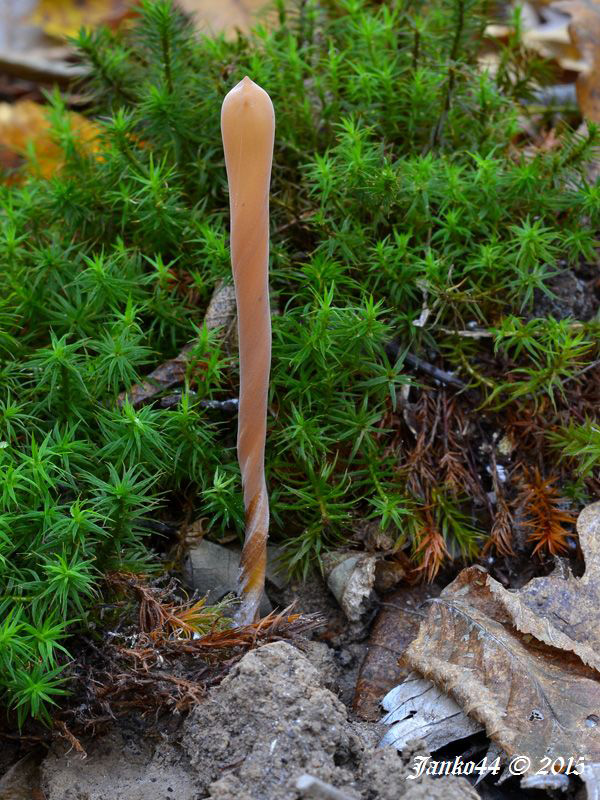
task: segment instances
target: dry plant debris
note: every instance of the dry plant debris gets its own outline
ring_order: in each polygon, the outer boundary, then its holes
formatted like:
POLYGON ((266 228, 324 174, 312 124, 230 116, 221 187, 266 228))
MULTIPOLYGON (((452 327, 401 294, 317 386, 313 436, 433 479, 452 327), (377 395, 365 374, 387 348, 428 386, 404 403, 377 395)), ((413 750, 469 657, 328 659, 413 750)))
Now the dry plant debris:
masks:
POLYGON ((55 735, 66 740, 71 747, 82 748, 76 736, 110 722, 132 710, 147 714, 160 711, 185 711, 200 701, 209 687, 218 684, 246 652, 268 642, 293 639, 322 624, 320 615, 302 615, 286 609, 280 613, 273 613, 250 625, 234 627, 222 613, 224 605, 207 607, 203 599, 180 603, 173 600, 177 585, 157 586, 138 575, 120 572, 106 576, 108 585, 117 596, 125 599, 117 603, 121 629, 109 632, 100 647, 90 639, 82 638, 82 651, 73 667, 73 700, 58 715, 54 728, 55 735), (132 625, 126 607, 132 594, 137 602, 137 620, 132 625))
POLYGON ((424 740, 429 751, 435 751, 451 742, 465 738, 482 730, 482 725, 462 711, 458 704, 442 690, 429 681, 421 678, 415 673, 410 673, 404 682, 388 693, 381 704, 389 712, 381 722, 392 726, 381 742, 381 746, 392 746, 402 750, 409 741, 416 739, 424 740))
POLYGON ((495 599, 500 602, 510 617, 512 624, 520 631, 534 636, 548 645, 575 653, 586 664, 600 671, 600 502, 585 508, 579 516, 577 526, 580 545, 585 557, 586 573, 580 578, 564 573, 561 565, 551 575, 532 579, 526 586, 516 592, 508 591, 495 581, 489 581, 489 588, 495 599))
POLYGON ((381 698, 409 674, 411 670, 400 666, 399 660, 408 645, 416 635, 425 612, 419 608, 427 599, 439 593, 439 588, 431 585, 402 586, 394 592, 387 595, 373 625, 369 640, 367 652, 359 673, 353 700, 353 709, 363 720, 376 721, 380 719, 380 706, 381 698))
MULTIPOLYGON (((49 84, 58 83, 66 85, 72 84, 88 73, 87 69, 75 63, 75 52, 68 41, 68 37, 75 37, 82 28, 93 29, 106 26, 114 30, 131 24, 138 14, 139 0, 18 0, 0 8, 0 69, 8 74, 49 84)), ((177 0, 178 7, 192 19, 197 29, 202 33, 223 34, 230 39, 236 37, 238 30, 246 34, 258 20, 265 21, 265 15, 260 13, 266 5, 265 0, 177 0)))
MULTIPOLYGON (((136 0, 56 0, 40 0, 29 17, 30 22, 38 26, 48 35, 57 38, 64 38, 76 35, 82 26, 95 28, 100 25, 107 25, 114 28, 135 15, 136 0)), ((178 0, 179 7, 193 18, 198 30, 215 33, 223 32, 234 37, 237 29, 247 33, 255 20, 255 15, 266 5, 265 0, 178 0)))
MULTIPOLYGON (((555 4, 541 3, 537 2, 533 4, 527 3, 523 5, 521 20, 523 27, 523 43, 527 48, 556 63, 565 71, 581 72, 586 68, 582 56, 581 51, 572 40, 569 34, 569 17, 565 13, 561 13, 555 4)), ((489 33, 491 37, 507 35, 508 30, 493 26, 489 33)), ((571 5, 575 5, 576 0, 565 0, 571 5)))
POLYGON ((248 32, 251 26, 256 23, 256 16, 266 5, 265 0, 206 0, 178 0, 178 4, 184 12, 191 15, 197 28, 203 32, 223 32, 229 37, 235 37, 237 30, 248 32))
MULTIPOLYGON (((30 100, 24 99, 13 104, 0 102, 0 167, 8 167, 10 182, 15 183, 23 179, 24 174, 21 168, 26 165, 28 170, 44 178, 49 179, 60 170, 64 162, 64 151, 51 135, 52 126, 48 113, 48 108, 30 100)), ((69 112, 68 116, 71 129, 87 152, 96 152, 99 129, 93 122, 75 112, 69 112)))
POLYGON ((598 647, 598 553, 600 529, 600 502, 583 510, 578 521, 579 536, 586 560, 586 572, 584 578, 564 577, 560 569, 548 577, 535 579, 519 592, 507 591, 480 567, 467 568, 436 598, 430 601, 428 614, 402 660, 404 665, 413 669, 449 695, 465 713, 485 726, 488 735, 509 757, 519 754, 527 755, 535 772, 544 757, 552 759, 574 755, 590 763, 600 762, 600 689, 598 647))
MULTIPOLYGON (((522 41, 526 48, 548 60, 567 83, 556 87, 555 99, 571 97, 561 89, 571 85, 575 74, 575 91, 578 105, 584 117, 591 122, 600 122, 600 3, 596 0, 557 0, 549 3, 537 0, 518 4, 521 9, 522 41)), ((504 40, 511 34, 511 26, 494 24, 488 26, 486 33, 491 39, 504 40)), ((495 64, 493 55, 482 61, 482 67, 486 68, 495 64)))
MULTIPOLYGON (((127 392, 121 392, 116 403, 121 407, 127 399, 134 408, 139 408, 165 390, 182 384, 186 378, 193 379, 195 375, 200 381, 202 373, 202 362, 193 356, 196 344, 192 342, 184 347, 178 355, 162 363, 146 376, 143 382, 132 386, 127 392)), ((226 338, 231 335, 236 316, 235 290, 232 285, 220 283, 215 289, 204 317, 203 326, 206 331, 219 330, 219 338, 226 338)))
POLYGON ((573 512, 565 511, 561 506, 564 502, 555 486, 556 478, 544 479, 537 468, 530 471, 527 470, 520 494, 517 500, 523 507, 525 515, 522 525, 528 532, 528 542, 535 544, 533 555, 544 550, 553 555, 564 554, 568 553, 568 538, 572 532, 565 525, 573 526, 574 518, 573 512))
POLYGON ((577 102, 585 118, 594 122, 600 122, 600 4, 594 0, 559 0, 553 4, 553 8, 566 12, 571 18, 568 28, 570 39, 580 54, 585 68, 579 73, 576 83, 577 102))
POLYGON ((136 3, 129 0, 59 0, 38 0, 37 4, 26 20, 43 30, 46 35, 61 39, 77 35, 81 27, 96 27, 104 24, 115 29, 128 17, 133 16, 136 3))

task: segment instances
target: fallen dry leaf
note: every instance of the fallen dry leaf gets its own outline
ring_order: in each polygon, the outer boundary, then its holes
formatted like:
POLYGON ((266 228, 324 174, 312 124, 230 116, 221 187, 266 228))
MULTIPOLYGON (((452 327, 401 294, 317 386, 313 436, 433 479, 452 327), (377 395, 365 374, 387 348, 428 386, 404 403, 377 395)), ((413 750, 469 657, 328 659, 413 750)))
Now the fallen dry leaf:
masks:
MULTIPOLYGON (((186 345, 178 355, 160 365, 147 375, 144 381, 130 387, 127 391, 120 394, 117 401, 118 405, 122 406, 126 400, 135 408, 139 408, 158 394, 168 389, 183 383, 190 364, 190 358, 196 342, 192 342, 186 345)), ((231 284, 218 284, 215 289, 204 318, 204 324, 208 330, 222 329, 222 338, 226 338, 230 333, 236 317, 235 290, 231 284)))
POLYGON ((237 28, 246 34, 257 21, 256 14, 267 5, 266 0, 177 0, 178 6, 193 18, 195 26, 201 31, 214 33, 223 32, 228 36, 235 36, 237 28))
POLYGON ((513 625, 521 632, 531 634, 548 645, 576 653, 584 663, 600 671, 600 501, 584 509, 578 518, 577 527, 581 549, 585 557, 586 571, 581 578, 574 577, 566 568, 560 567, 548 576, 533 579, 518 591, 508 591, 493 579, 488 578, 488 586, 494 597, 508 613, 513 625))
POLYGON ((579 72, 585 69, 585 64, 581 52, 574 42, 569 34, 569 19, 562 14, 550 9, 544 9, 544 22, 523 30, 522 40, 526 47, 538 53, 543 57, 555 61, 565 70, 579 72))
POLYGON ((37 761, 34 753, 29 753, 11 766, 5 774, 0 777, 0 800, 32 800, 40 790, 39 787, 39 771, 37 761))
POLYGON ((553 8, 566 13, 570 15, 571 19, 568 29, 572 43, 577 49, 585 65, 584 70, 579 74, 576 84, 577 100, 582 113, 586 119, 596 122, 600 122, 600 2, 596 0, 559 0, 551 4, 553 8))
POLYGON ((69 85, 84 76, 88 71, 87 67, 80 63, 72 63, 73 51, 64 41, 58 42, 53 38, 46 36, 42 30, 29 22, 28 17, 37 4, 37 0, 11 0, 0 3, 0 72, 5 75, 15 76, 30 81, 51 84, 69 85))
POLYGON ((367 651, 359 672, 353 702, 353 708, 360 718, 369 721, 379 721, 381 716, 380 705, 383 697, 409 674, 411 670, 400 666, 399 661, 408 645, 417 634, 420 624, 426 613, 420 607, 424 601, 437 594, 440 590, 432 584, 414 586, 403 586, 393 593, 387 596, 377 616, 369 637, 367 651))
POLYGON ((404 749, 410 740, 423 739, 429 751, 432 752, 450 743, 467 737, 482 730, 482 725, 464 713, 454 700, 428 680, 422 679, 415 673, 410 673, 404 682, 388 693, 382 702, 382 706, 389 712, 380 722, 391 726, 380 743, 380 747, 393 746, 400 750, 404 749))
MULTIPOLYGON (((0 151, 2 155, 2 165, 18 167, 20 158, 28 163, 28 168, 43 177, 48 178, 55 174, 63 165, 63 154, 61 149, 52 138, 50 121, 45 107, 30 100, 21 100, 14 104, 0 103, 0 151), (29 159, 28 147, 33 148, 34 162, 29 159)), ((81 115, 74 112, 68 112, 72 128, 85 148, 92 153, 98 148, 96 142, 99 130, 95 124, 81 115)), ((13 183, 17 178, 17 173, 13 173, 8 176, 13 183)))
MULTIPOLYGON (((554 61, 564 70, 578 72, 585 69, 585 65, 577 48, 569 35, 568 27, 569 19, 564 14, 542 2, 530 3, 519 3, 521 14, 521 39, 524 45, 544 58, 554 61)), ((488 24, 485 30, 485 34, 488 38, 506 42, 513 31, 512 26, 503 24, 488 24)))
POLYGON ((600 800, 600 764, 590 764, 585 766, 582 778, 586 786, 587 796, 588 800, 600 800))
POLYGON ((530 757, 532 772, 543 766, 542 758, 582 757, 588 762, 600 762, 600 726, 597 722, 600 709, 600 675, 573 653, 549 646, 514 628, 510 616, 491 590, 492 578, 481 567, 470 567, 462 572, 430 605, 429 612, 415 639, 408 648, 402 661, 451 696, 467 714, 484 725, 488 735, 510 757, 521 753, 530 757))
MULTIPOLYGON (((548 5, 539 1, 533 4, 525 2, 521 7, 522 40, 525 46, 558 65, 566 73, 562 79, 568 82, 545 88, 543 94, 560 104, 572 102, 569 93, 573 73, 577 74, 575 89, 578 105, 586 119, 596 122, 600 121, 600 0, 556 0, 548 5)), ((486 35, 492 39, 505 40, 512 29, 504 25, 489 25, 486 29, 486 35)), ((482 62, 482 66, 494 70, 497 63, 497 55, 491 52, 482 62)))
POLYGON ((132 0, 38 0, 37 5, 28 17, 30 23, 42 29, 47 35, 61 39, 77 35, 81 27, 92 28, 104 25, 114 28, 118 27, 124 19, 134 16, 136 3, 132 0))

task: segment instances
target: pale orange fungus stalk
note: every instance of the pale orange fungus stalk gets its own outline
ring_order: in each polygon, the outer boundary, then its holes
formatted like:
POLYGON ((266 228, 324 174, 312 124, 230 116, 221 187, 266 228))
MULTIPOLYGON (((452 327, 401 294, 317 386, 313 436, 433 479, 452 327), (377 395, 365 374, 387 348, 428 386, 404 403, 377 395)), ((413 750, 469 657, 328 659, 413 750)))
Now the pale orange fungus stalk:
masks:
POLYGON ((236 618, 237 624, 249 624, 257 618, 264 585, 269 517, 269 505, 264 472, 267 404, 271 353, 271 328, 268 279, 269 231, 269 190, 273 151, 275 122, 273 106, 268 94, 249 78, 245 77, 225 97, 221 113, 221 127, 229 187, 231 256, 237 303, 240 373, 240 387, 237 450, 242 477, 246 515, 245 542, 241 560, 240 590, 242 601, 236 618))

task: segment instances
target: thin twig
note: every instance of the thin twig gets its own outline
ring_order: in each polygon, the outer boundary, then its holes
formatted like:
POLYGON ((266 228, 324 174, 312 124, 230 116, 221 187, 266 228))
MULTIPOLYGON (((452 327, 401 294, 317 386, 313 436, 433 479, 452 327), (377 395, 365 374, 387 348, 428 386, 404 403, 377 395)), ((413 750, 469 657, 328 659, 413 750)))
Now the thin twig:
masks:
MULTIPOLYGON (((409 366, 431 376, 440 383, 453 386, 461 390, 468 389, 467 385, 462 381, 453 373, 443 370, 411 353, 404 353, 404 360, 409 366)), ((386 350, 389 356, 393 358, 397 357, 400 351, 399 345, 393 341, 386 344, 386 350)))
MULTIPOLYGON (((215 410, 230 414, 235 414, 238 412, 239 398, 228 398, 224 400, 201 400, 198 405, 202 408, 209 410, 215 410)), ((180 391, 160 398, 160 407, 164 409, 169 409, 177 407, 181 401, 182 396, 180 391)), ((196 393, 190 390, 189 394, 193 397, 196 393)))

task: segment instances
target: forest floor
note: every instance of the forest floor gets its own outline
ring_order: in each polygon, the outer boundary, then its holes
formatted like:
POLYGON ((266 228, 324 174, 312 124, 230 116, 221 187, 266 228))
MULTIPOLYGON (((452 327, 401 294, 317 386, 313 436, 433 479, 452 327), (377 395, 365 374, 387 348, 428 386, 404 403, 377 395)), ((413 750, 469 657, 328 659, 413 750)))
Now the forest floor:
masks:
MULTIPOLYGON (((5 727, 0 733, 0 800, 101 800, 108 796, 117 800, 161 800, 165 798, 229 800, 299 800, 304 797, 356 800, 406 800, 553 798, 558 796, 553 786, 528 790, 520 786, 519 778, 505 775, 501 785, 493 774, 475 784, 477 777, 415 775, 418 762, 432 753, 425 740, 416 737, 398 750, 380 745, 388 727, 382 723, 381 698, 411 671, 397 662, 417 632, 428 600, 438 596, 448 576, 434 584, 400 587, 379 597, 372 593, 360 609, 360 619, 348 620, 324 579, 314 575, 304 583, 268 585, 272 603, 303 612, 298 620, 288 610, 275 625, 243 642, 214 643, 216 656, 188 651, 167 652, 139 633, 139 607, 129 607, 114 630, 103 631, 101 642, 83 638, 76 653, 78 688, 62 711, 53 732, 39 730, 27 737, 5 727), (298 779, 308 775, 323 782, 303 790, 297 788, 298 779)), ((480 764, 491 742, 482 731, 433 751, 434 760, 453 762, 457 757, 480 764)), ((572 778, 569 787, 560 787, 560 798, 585 798, 580 780, 572 778)), ((177 598, 176 588, 163 585, 154 597, 162 604, 177 598)))

